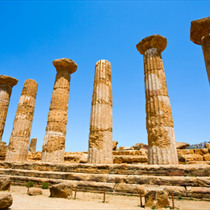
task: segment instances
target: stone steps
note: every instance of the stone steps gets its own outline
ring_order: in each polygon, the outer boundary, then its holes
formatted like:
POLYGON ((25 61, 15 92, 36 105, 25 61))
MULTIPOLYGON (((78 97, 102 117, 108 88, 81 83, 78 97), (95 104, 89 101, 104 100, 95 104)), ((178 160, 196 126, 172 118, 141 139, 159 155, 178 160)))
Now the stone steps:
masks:
POLYGON ((104 165, 80 164, 64 164, 42 163, 36 163, 4 162, 0 162, 0 176, 6 176, 11 178, 12 184, 25 186, 28 181, 33 181, 35 186, 41 187, 43 182, 48 182, 49 186, 55 184, 62 182, 68 182, 77 187, 79 191, 102 192, 105 188, 107 192, 117 194, 127 194, 138 195, 140 190, 143 191, 145 187, 152 186, 158 186, 165 187, 171 196, 173 191, 176 196, 180 195, 184 197, 206 198, 210 198, 210 166, 206 165, 169 165, 165 166, 151 165, 132 165, 122 164, 114 165, 116 164, 104 165))
POLYGON ((27 162, 0 162, 0 169, 13 169, 32 170, 43 171, 66 172, 78 173, 93 174, 108 174, 131 175, 139 175, 162 176, 187 176, 202 177, 206 177, 210 176, 210 165, 152 165, 128 164, 100 164, 96 165, 90 164, 69 164, 65 163, 61 164, 47 163, 35 162, 31 163, 27 162))
MULTIPOLYGON (((34 182, 34 186, 37 187, 41 187, 43 182, 45 182, 49 183, 49 186, 59 183, 63 182, 67 182, 72 184, 73 186, 77 186, 77 190, 79 191, 88 192, 103 192, 105 188, 107 192, 112 194, 135 195, 139 195, 139 193, 140 189, 143 193, 145 187, 151 187, 158 186, 163 187, 168 191, 170 196, 171 196, 173 192, 175 196, 189 197, 198 198, 210 198, 210 188, 204 187, 190 187, 176 186, 154 185, 142 185, 138 184, 116 183, 107 183, 103 182, 85 181, 74 181, 59 179, 40 178, 34 177, 18 176, 10 175, 6 175, 8 178, 9 176, 12 182, 12 185, 17 185, 26 186, 26 183, 30 181, 34 182)), ((1 174, 0 174, 0 176, 6 176, 1 174)))
POLYGON ((151 185, 158 185, 177 186, 181 186, 188 187, 186 186, 199 187, 210 187, 210 177, 189 177, 177 176, 173 177, 161 176, 157 176, 135 175, 130 175, 108 174, 87 174, 83 173, 61 172, 41 171, 35 170, 31 170, 9 169, 0 169, 0 175, 13 176, 31 177, 61 180, 76 181, 101 182, 99 183, 121 183, 128 184, 151 185))

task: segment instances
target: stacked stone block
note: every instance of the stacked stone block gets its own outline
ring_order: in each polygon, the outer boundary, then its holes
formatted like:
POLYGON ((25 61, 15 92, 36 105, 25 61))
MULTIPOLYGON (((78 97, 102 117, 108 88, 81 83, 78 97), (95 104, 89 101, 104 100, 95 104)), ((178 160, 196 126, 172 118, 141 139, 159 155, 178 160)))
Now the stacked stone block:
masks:
POLYGON ((32 138, 30 143, 29 150, 31 152, 36 152, 36 150, 37 138, 32 138))
POLYGON ((163 64, 161 53, 166 47, 167 43, 166 38, 159 35, 153 35, 146 38, 142 40, 137 44, 137 48, 140 53, 144 55, 145 82, 146 104, 146 124, 148 136, 148 164, 178 164, 178 160, 176 146, 174 131, 174 127, 171 109, 166 82, 165 74, 163 64))
POLYGON ((202 45, 203 52, 204 56, 205 63, 208 76, 209 82, 210 84, 210 17, 206 17, 208 18, 205 18, 197 20, 191 22, 191 28, 190 37, 191 41, 195 43, 195 44, 202 45))
POLYGON ((96 63, 95 70, 95 75, 93 91, 92 99, 91 116, 90 125, 89 142, 88 159, 88 163, 99 164, 113 164, 112 151, 113 144, 112 139, 112 93, 111 70, 111 65, 109 61, 105 60, 100 60, 96 63))
POLYGON ((53 60, 53 64, 58 72, 57 73, 54 85, 48 116, 46 131, 43 144, 42 153, 42 162, 49 162, 60 163, 64 162, 65 143, 66 135, 66 131, 68 111, 68 104, 70 85, 70 80, 71 74, 75 72, 77 68, 76 63, 72 60, 65 58, 60 59, 53 60))
POLYGON ((18 80, 12 77, 3 75, 0 75, 0 143, 2 140, 2 136, 4 131, 5 123, 7 115, 7 113, 9 105, 10 98, 12 91, 13 86, 15 86, 17 84, 18 80))
POLYGON ((30 138, 31 131, 34 112, 35 106, 36 97, 38 85, 37 82, 31 79, 27 79, 24 84, 24 85, 19 102, 16 113, 12 131, 6 156, 5 161, 27 161, 27 156, 30 138))

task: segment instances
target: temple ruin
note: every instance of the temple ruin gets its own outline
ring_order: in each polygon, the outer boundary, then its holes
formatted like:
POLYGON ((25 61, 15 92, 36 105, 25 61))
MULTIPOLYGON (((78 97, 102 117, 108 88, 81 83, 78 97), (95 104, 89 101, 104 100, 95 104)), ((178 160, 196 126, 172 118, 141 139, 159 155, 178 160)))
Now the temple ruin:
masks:
POLYGON ((32 138, 30 143, 29 150, 31 152, 36 152, 36 150, 37 138, 32 138))
POLYGON ((178 164, 178 160, 177 155, 173 121, 171 109, 166 82, 165 74, 163 64, 161 53, 166 47, 167 41, 165 37, 158 35, 153 35, 145 38, 138 43, 136 47, 139 52, 144 55, 144 67, 145 83, 146 105, 146 124, 148 136, 148 164, 157 164, 161 165, 172 164, 178 164))
POLYGON ((46 131, 43 144, 42 153, 42 162, 49 162, 60 163, 64 162, 65 143, 66 137, 66 130, 68 111, 68 102, 69 98, 70 82, 71 74, 77 70, 77 65, 73 60, 65 58, 57 59, 52 62, 55 67, 57 72, 53 90, 48 116, 46 131))
POLYGON ((99 60, 95 66, 95 75, 93 91, 92 100, 91 114, 90 125, 89 144, 88 155, 88 163, 99 164, 113 164, 112 151, 113 144, 112 141, 112 94, 111 71, 111 65, 109 61, 105 60, 99 60))
POLYGON ((18 105, 14 121, 13 128, 11 135, 7 152, 5 160, 8 161, 27 161, 27 157, 29 144, 32 125, 34 112, 35 108, 35 104, 38 85, 37 82, 31 79, 27 79, 24 84, 24 85, 18 105))
POLYGON ((7 115, 7 113, 9 105, 10 98, 12 91, 13 86, 15 86, 17 84, 18 80, 12 77, 3 75, 0 75, 0 111, 0 144, 2 140, 2 136, 4 131, 5 123, 7 115))
MULTIPOLYGON (((165 50, 167 43, 166 38, 160 35, 152 35, 143 39, 136 45, 137 49, 144 57, 144 73, 146 108, 146 127, 148 135, 148 145, 141 143, 131 146, 121 146, 117 148, 118 142, 112 140, 112 105, 112 92, 111 63, 106 60, 99 60, 95 65, 95 71, 90 118, 89 144, 88 151, 78 152, 65 152, 65 146, 67 127, 68 105, 71 74, 77 71, 77 65, 73 60, 65 58, 53 60, 53 64, 57 71, 49 109, 46 129, 43 144, 42 151, 36 151, 37 138, 32 138, 29 146, 30 137, 38 84, 32 79, 26 79, 21 95, 15 117, 9 145, 1 141, 11 94, 12 88, 19 80, 8 76, 0 76, 0 178, 5 177, 9 179, 8 184, 25 186, 31 182, 38 187, 43 187, 43 183, 51 185, 62 184, 69 187, 79 191, 100 192, 112 194, 135 195, 145 195, 145 189, 156 187, 161 188, 167 196, 181 196, 190 198, 205 199, 210 200, 210 144, 205 144, 206 148, 196 149, 190 149, 189 144, 175 141, 174 126, 162 57, 161 53, 165 50)), ((210 17, 191 22, 191 40, 195 43, 202 46, 207 72, 210 80, 210 17)))
POLYGON ((205 18, 193 21, 191 23, 190 37, 191 41, 195 43, 195 44, 202 45, 203 52, 206 68, 209 81, 209 85, 210 83, 210 17, 206 17, 208 18, 205 18))

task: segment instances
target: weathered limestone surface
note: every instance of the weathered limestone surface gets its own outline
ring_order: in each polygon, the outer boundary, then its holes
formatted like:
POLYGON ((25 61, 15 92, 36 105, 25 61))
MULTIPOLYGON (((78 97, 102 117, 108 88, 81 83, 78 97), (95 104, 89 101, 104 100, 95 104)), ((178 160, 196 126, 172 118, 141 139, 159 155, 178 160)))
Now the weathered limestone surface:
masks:
POLYGON ((77 70, 77 65, 73 60, 65 58, 57 59, 52 62, 55 67, 57 72, 53 90, 48 116, 46 131, 43 144, 42 153, 42 162, 64 162, 65 141, 66 137, 66 131, 68 111, 68 102, 69 98, 70 82, 71 74, 77 70))
POLYGON ((6 153, 7 151, 7 149, 8 145, 7 147, 6 142, 0 142, 0 161, 6 160, 5 159, 6 153))
POLYGON ((113 148, 111 149, 116 150, 117 148, 118 141, 113 141, 113 148))
POLYGON ((206 177, 210 176, 210 165, 202 165, 204 164, 196 165, 167 165, 163 166, 155 165, 120 164, 100 164, 96 165, 92 164, 86 164, 64 163, 60 164, 56 163, 46 163, 36 162, 32 163, 26 162, 22 163, 22 162, 0 162, 0 169, 11 169, 32 170, 46 171, 69 172, 82 173, 105 174, 114 174, 135 175, 139 175, 162 176, 183 176, 206 177))
POLYGON ((113 142, 112 139, 112 93, 111 70, 111 65, 109 61, 105 60, 100 60, 96 63, 95 70, 95 75, 93 91, 91 113, 90 126, 89 141, 88 160, 89 163, 100 164, 113 164, 112 153, 113 142))
POLYGON ((9 208, 12 204, 13 203, 13 199, 10 193, 5 193, 7 192, 2 193, 1 191, 0 196, 0 209, 5 209, 9 208))
POLYGON ((15 86, 17 84, 18 80, 12 77, 3 75, 0 75, 0 111, 1 109, 0 116, 0 142, 1 144, 2 137, 4 130, 5 123, 8 109, 9 105, 10 98, 12 91, 13 86, 15 86))
POLYGON ((174 131, 174 127, 171 109, 166 82, 165 73, 162 59, 161 52, 166 48, 167 42, 166 38, 159 35, 153 35, 143 39, 137 44, 137 48, 140 53, 144 55, 145 82, 146 104, 146 124, 148 136, 148 164, 159 164, 163 165, 170 164, 178 164, 178 160, 176 146, 174 131))
MULTIPOLYGON (((168 165, 164 166, 154 165, 134 165, 122 164, 118 165, 106 164, 80 164, 36 163, 4 162, 0 162, 0 177, 9 177, 13 185, 20 185, 24 186, 29 180, 33 181, 35 187, 41 187, 43 182, 48 182, 50 186, 61 183, 66 183, 70 186, 77 186, 78 191, 103 192, 104 188, 108 192, 120 194, 135 194, 139 195, 139 190, 143 191, 147 187, 162 187, 171 195, 173 191, 175 195, 190 196, 201 198, 205 197, 205 193, 209 195, 210 183, 210 165, 168 165), (191 188, 187 189, 187 187, 193 187, 191 188)), ((60 189, 65 190, 62 186, 60 189)))
POLYGON ((72 191, 73 189, 71 188, 76 187, 71 184, 67 183, 59 183, 61 184, 52 185, 50 188, 50 197, 65 198, 70 198, 68 197, 72 198, 72 191))
POLYGON ((0 191, 4 191, 9 189, 10 183, 10 179, 7 177, 0 177, 0 191))
POLYGON ((41 195, 42 194, 42 190, 38 188, 29 188, 28 193, 27 191, 28 195, 33 196, 41 195))
POLYGON ((31 152, 36 152, 36 150, 37 138, 32 138, 30 143, 29 150, 31 152))
POLYGON ((179 149, 185 149, 190 146, 190 144, 182 142, 176 142, 176 148, 179 149))
POLYGON ((31 131, 34 112, 35 106, 36 97, 38 85, 37 82, 31 79, 27 79, 24 84, 24 85, 19 102, 16 113, 13 125, 13 129, 11 134, 7 152, 5 160, 8 161, 27 161, 27 156, 30 138, 31 131))
POLYGON ((191 22, 191 26, 190 37, 191 41, 195 43, 195 44, 202 45, 203 52, 204 56, 205 63, 208 76, 209 82, 210 84, 210 26, 210 17, 206 17, 208 18, 205 18, 197 20, 191 22))
POLYGON ((164 189, 165 188, 155 187, 149 187, 144 189, 145 193, 145 207, 148 208, 146 207, 157 209, 164 208, 168 207, 170 203, 169 199, 168 194, 164 189))

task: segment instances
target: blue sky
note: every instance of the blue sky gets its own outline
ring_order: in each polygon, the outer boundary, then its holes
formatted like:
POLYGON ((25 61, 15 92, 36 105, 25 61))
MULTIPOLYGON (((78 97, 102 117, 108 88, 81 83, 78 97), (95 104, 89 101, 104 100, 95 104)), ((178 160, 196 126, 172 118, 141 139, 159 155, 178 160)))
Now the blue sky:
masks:
POLYGON ((0 1, 0 21, 1 25, 0 42, 0 74, 14 77, 19 80, 18 84, 13 88, 4 132, 2 141, 9 142, 16 110, 24 82, 27 78, 34 79, 39 84, 38 89, 31 138, 38 137, 37 150, 41 151, 46 127, 49 108, 56 72, 52 60, 65 57, 75 61, 78 66, 77 72, 72 75, 70 87, 69 108, 66 142, 66 151, 88 151, 88 142, 90 115, 95 64, 99 59, 105 59, 111 61, 113 93, 113 140, 118 141, 118 146, 131 146, 139 142, 147 143, 144 83, 143 57, 136 49, 136 44, 148 35, 159 34, 166 37, 168 42, 167 49, 162 53, 175 128, 176 140, 192 144, 210 140, 209 127, 210 107, 210 96, 208 80, 201 46, 196 45, 190 41, 190 21, 209 16, 210 2, 206 1, 58 1, 0 1))

